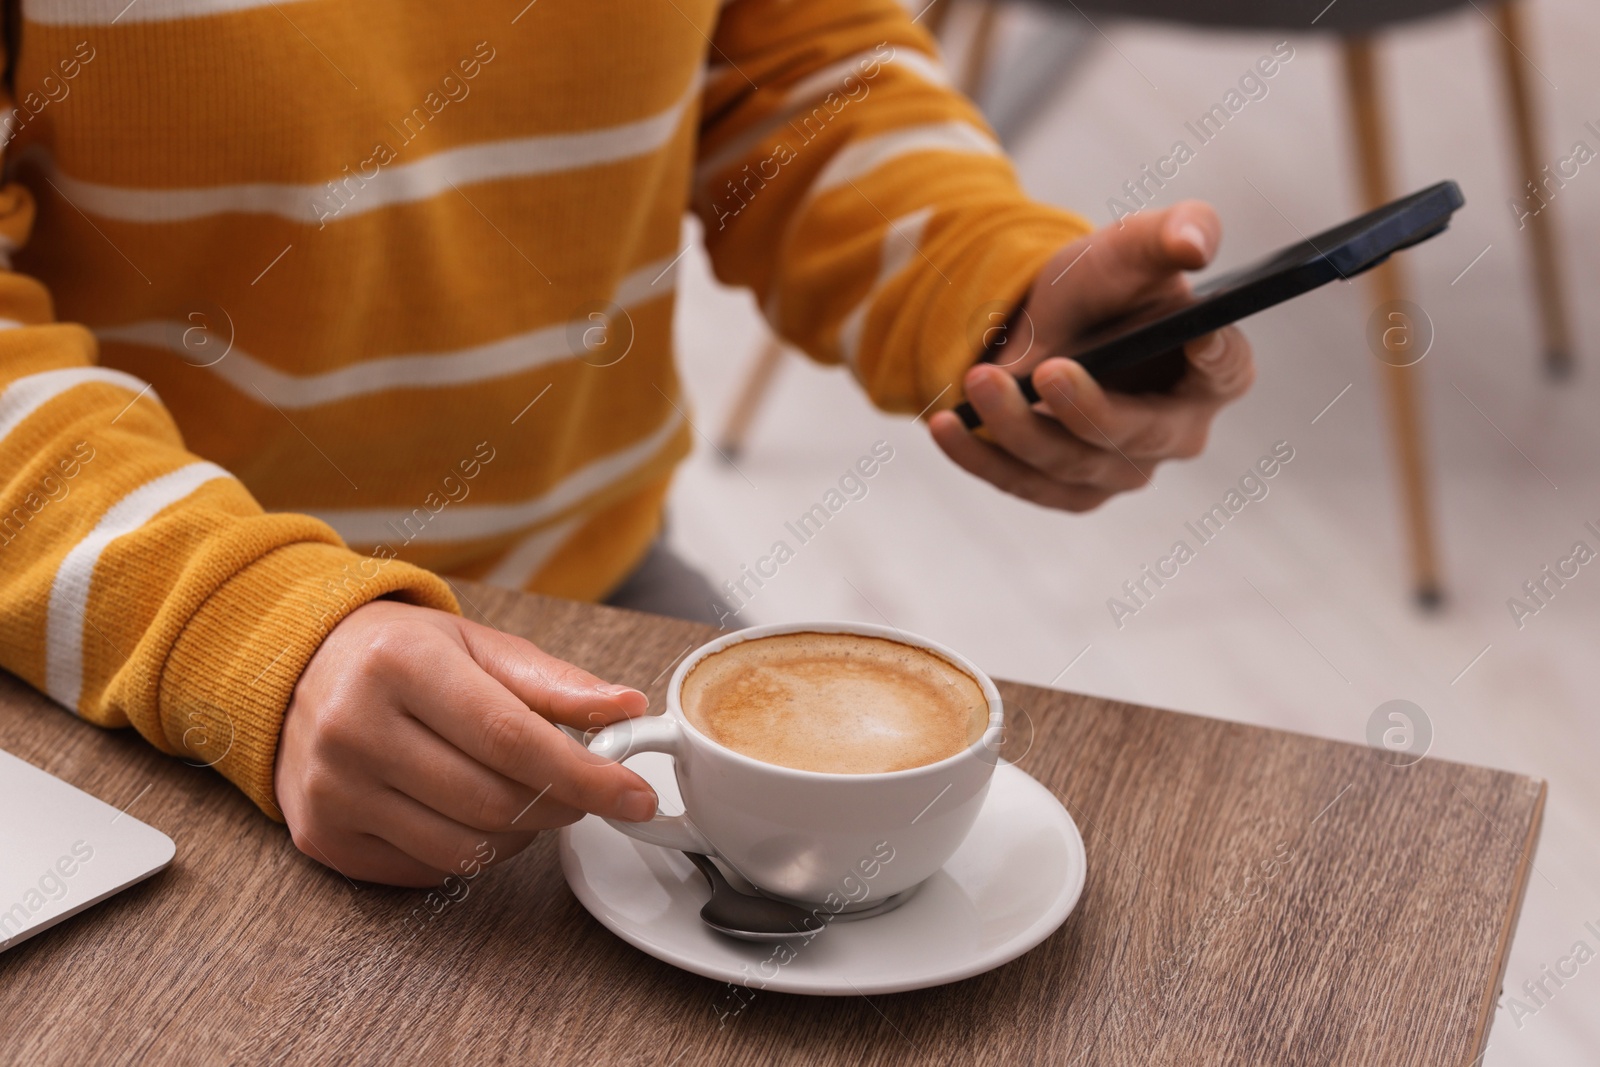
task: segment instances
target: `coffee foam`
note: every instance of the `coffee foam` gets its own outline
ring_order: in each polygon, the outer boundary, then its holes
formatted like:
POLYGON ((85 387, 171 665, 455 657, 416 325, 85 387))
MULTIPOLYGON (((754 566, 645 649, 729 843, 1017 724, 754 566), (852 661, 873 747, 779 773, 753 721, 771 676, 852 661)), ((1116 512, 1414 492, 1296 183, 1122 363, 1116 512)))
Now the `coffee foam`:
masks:
POLYGON ((691 724, 718 743, 760 761, 798 769, 832 773, 879 773, 926 765, 952 756, 979 740, 987 727, 989 710, 983 691, 974 678, 936 653, 896 641, 859 635, 800 632, 745 640, 704 658, 686 675, 679 701, 691 724))

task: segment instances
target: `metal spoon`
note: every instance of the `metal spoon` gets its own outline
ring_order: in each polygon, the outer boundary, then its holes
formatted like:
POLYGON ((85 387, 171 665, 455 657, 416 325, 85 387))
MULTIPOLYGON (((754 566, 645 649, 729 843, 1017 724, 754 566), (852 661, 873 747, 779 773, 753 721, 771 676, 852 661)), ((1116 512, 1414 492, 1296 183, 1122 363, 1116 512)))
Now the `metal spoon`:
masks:
POLYGON ((914 889, 888 897, 872 906, 829 915, 825 920, 811 910, 771 898, 745 893, 734 888, 708 856, 686 852, 685 854, 711 885, 712 895, 701 911, 701 918, 709 927, 732 937, 757 942, 776 942, 813 936, 831 922, 851 921, 873 917, 894 909, 909 899, 914 889))
POLYGON ((777 942, 812 935, 825 924, 809 910, 785 902, 741 892, 733 887, 709 857, 695 853, 684 853, 708 881, 713 892, 699 914, 709 927, 732 937, 756 942, 777 942))

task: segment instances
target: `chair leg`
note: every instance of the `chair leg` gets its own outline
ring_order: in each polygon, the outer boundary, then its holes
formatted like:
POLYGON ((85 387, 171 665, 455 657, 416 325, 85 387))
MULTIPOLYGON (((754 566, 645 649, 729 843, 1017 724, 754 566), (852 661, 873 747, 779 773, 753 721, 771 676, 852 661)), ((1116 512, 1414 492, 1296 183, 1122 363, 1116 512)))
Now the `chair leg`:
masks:
MULTIPOLYGON (((1420 364, 1404 367, 1382 363, 1381 372, 1385 388, 1409 541, 1410 560, 1416 598, 1426 608, 1439 604, 1441 593, 1422 419, 1417 396, 1420 364)), ((1377 82, 1372 41, 1364 37, 1351 37, 1342 46, 1362 195, 1370 208, 1383 204, 1393 197, 1384 113, 1377 82)), ((1400 299, 1405 289, 1397 262, 1392 259, 1369 272, 1380 304, 1400 299)))
POLYGON ((769 391, 776 372, 784 356, 783 345, 774 337, 770 337, 751 367, 734 403, 719 439, 719 447, 724 456, 733 461, 743 449, 750 427, 756 414, 769 391))
POLYGON ((964 60, 963 72, 957 87, 965 96, 977 100, 983 89, 993 60, 994 40, 1001 6, 998 0, 980 0, 979 18, 964 60))
MULTIPOLYGON (((1527 44, 1522 21, 1522 5, 1516 0, 1506 0, 1496 11, 1502 73, 1511 114, 1514 137, 1519 158, 1519 176, 1539 188, 1541 166, 1533 87, 1528 73, 1527 44)), ((1554 378, 1568 377, 1573 365, 1570 331, 1553 222, 1546 208, 1525 221, 1532 247, 1535 282, 1541 317, 1546 371, 1554 378)))
POLYGON ((923 5, 922 9, 924 13, 919 20, 927 31, 936 41, 941 38, 944 26, 951 10, 957 0, 931 0, 923 5))

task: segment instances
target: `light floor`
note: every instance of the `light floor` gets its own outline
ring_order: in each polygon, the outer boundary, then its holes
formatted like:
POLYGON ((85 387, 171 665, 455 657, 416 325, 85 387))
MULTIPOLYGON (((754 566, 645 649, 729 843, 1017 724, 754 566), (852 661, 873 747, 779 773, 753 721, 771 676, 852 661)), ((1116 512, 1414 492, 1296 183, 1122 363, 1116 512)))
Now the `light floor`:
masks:
MULTIPOLYGON (((1492 26, 1469 6, 1464 14, 1392 34, 1384 53, 1402 188, 1457 178, 1470 202, 1449 232, 1405 257, 1415 296, 1438 330, 1424 377, 1449 604, 1427 616, 1410 605, 1376 367, 1361 338, 1373 297, 1360 285, 1336 285, 1249 323, 1261 371, 1257 390, 1223 417, 1203 458, 1162 468, 1153 487, 1082 517, 1047 512, 1003 496, 948 465, 918 425, 873 411, 843 374, 791 359, 736 471, 701 441, 673 492, 673 540, 716 581, 738 577, 876 441, 890 442, 895 456, 855 500, 758 592, 748 611, 757 621, 882 617, 960 648, 996 675, 1361 743, 1377 705, 1401 697, 1423 708, 1434 730, 1433 755, 1541 775, 1550 781, 1550 806, 1505 984, 1512 993, 1583 940, 1600 950, 1585 921, 1600 923, 1600 563, 1586 568, 1519 631, 1506 600, 1580 538, 1600 550, 1585 521, 1600 523, 1600 308, 1590 295, 1600 283, 1600 161, 1582 169, 1552 208, 1562 228, 1582 369, 1575 381, 1553 386, 1540 373, 1525 250, 1506 202, 1514 192, 1492 26), (1295 458, 1219 537, 1119 630, 1105 605, 1278 440, 1292 445, 1295 458)), ((1110 25, 1014 144, 1020 170, 1031 193, 1104 222, 1117 187, 1159 156, 1281 36, 1213 35, 1110 25)), ((1167 187, 1162 202, 1197 196, 1217 205, 1228 227, 1221 264, 1233 265, 1350 215, 1355 204, 1336 51, 1314 35, 1293 36, 1295 59, 1167 187)), ((1600 150, 1600 62, 1600 8, 1580 0, 1536 0, 1530 11, 1550 162, 1581 140, 1600 150)), ((683 290, 680 343, 699 428, 712 436, 763 333, 748 297, 714 285, 696 248, 683 290)), ((1600 960, 1588 963, 1535 1014, 1514 1019, 1503 1000, 1491 1037, 1487 1065, 1600 1063, 1600 960)), ((1047 41, 1020 12, 1006 24, 1008 42, 1047 41)))

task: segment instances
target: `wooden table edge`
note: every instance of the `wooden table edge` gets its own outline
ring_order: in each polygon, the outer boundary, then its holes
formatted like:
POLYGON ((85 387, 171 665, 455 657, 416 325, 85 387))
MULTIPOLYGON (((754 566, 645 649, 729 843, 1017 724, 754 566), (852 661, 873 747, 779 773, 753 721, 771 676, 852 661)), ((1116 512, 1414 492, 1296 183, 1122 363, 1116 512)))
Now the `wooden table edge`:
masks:
POLYGON ((1487 1052, 1490 1031, 1509 963, 1510 951, 1533 870, 1532 858, 1540 836, 1545 805, 1548 794, 1547 780, 1530 776, 1519 776, 1538 785, 1537 797, 1521 851, 1514 898, 1506 912, 1497 941, 1497 962, 1475 1030, 1472 1048, 1476 1056, 1464 1067, 1478 1067, 1487 1052))
MULTIPOLYGON (((1542 821, 1548 797, 1548 783, 1543 778, 1513 771, 1429 758, 1430 762, 1450 764, 1512 777, 1523 785, 1516 788, 1519 810, 1527 815, 1512 881, 1498 911, 1498 927, 1494 935, 1493 954, 1484 982, 1476 987, 1486 993, 1469 1032, 1468 1055, 1473 1057, 1458 1067, 1479 1067, 1488 1048, 1491 1030, 1508 969, 1511 949, 1535 866, 1532 861, 1542 830, 1542 821)), ((1332 746, 1363 749, 1363 744, 1299 731, 1210 715, 1200 712, 1158 707, 1112 697, 996 678, 1000 684, 1060 698, 1085 699, 1104 705, 1107 709, 1156 711, 1168 715, 1305 739, 1332 746)), ((518 603, 526 610, 542 601, 578 605, 604 612, 655 620, 664 618, 650 613, 486 587, 474 582, 455 581, 450 584, 467 593, 463 598, 469 619, 475 613, 483 621, 500 629, 495 618, 509 606, 518 603)), ((713 637, 717 631, 712 627, 669 619, 696 629, 696 646, 713 637)), ((19 678, 22 688, 38 692, 19 678)))

